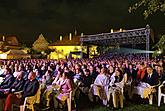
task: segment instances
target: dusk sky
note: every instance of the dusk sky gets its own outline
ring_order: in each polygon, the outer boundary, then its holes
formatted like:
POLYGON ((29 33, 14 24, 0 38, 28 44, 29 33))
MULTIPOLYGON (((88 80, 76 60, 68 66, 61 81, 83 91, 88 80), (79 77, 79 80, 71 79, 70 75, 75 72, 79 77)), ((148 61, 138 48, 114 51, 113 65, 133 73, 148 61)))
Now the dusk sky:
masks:
POLYGON ((91 34, 106 32, 109 32, 111 28, 116 29, 122 28, 127 29, 138 28, 145 27, 147 23, 157 32, 161 31, 165 29, 165 15, 159 11, 157 14, 151 16, 150 15, 148 19, 144 20, 144 16, 142 14, 141 9, 139 9, 134 13, 128 13, 128 7, 131 6, 133 0, 0 0, 0 34, 9 35, 16 35, 19 41, 27 43, 32 42, 37 39, 41 32, 47 40, 54 40, 59 38, 59 35, 64 35, 68 34, 76 29, 78 33, 91 34))

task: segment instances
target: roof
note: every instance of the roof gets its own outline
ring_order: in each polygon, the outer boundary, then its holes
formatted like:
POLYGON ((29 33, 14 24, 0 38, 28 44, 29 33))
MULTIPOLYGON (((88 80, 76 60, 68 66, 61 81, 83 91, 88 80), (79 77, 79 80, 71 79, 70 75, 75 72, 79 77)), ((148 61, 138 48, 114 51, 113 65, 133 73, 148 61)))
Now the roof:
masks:
POLYGON ((8 44, 8 45, 12 45, 17 46, 19 45, 19 43, 16 37, 14 36, 9 36, 11 37, 7 37, 6 40, 8 44))
POLYGON ((5 37, 5 42, 4 40, 5 45, 16 46, 20 45, 19 44, 19 43, 16 36, 6 36, 8 37, 3 36, 1 38, 0 36, 0 41, 3 41, 3 37, 5 37))
POLYGON ((40 34, 37 40, 33 43, 33 47, 31 47, 35 50, 39 51, 43 51, 47 49, 48 48, 48 44, 49 44, 42 34, 40 34))
POLYGON ((38 38, 33 44, 40 44, 40 46, 43 42, 43 44, 47 44, 48 45, 49 44, 42 34, 40 34, 38 38))
POLYGON ((65 36, 64 35, 63 40, 59 40, 49 45, 50 46, 74 46, 72 45, 77 46, 81 45, 80 44, 80 36, 77 36, 73 35, 71 40, 69 40, 69 36, 65 36))
POLYGON ((11 49, 13 50, 10 50, 4 53, 6 53, 6 54, 19 55, 23 55, 27 54, 23 51, 21 50, 17 50, 11 49))

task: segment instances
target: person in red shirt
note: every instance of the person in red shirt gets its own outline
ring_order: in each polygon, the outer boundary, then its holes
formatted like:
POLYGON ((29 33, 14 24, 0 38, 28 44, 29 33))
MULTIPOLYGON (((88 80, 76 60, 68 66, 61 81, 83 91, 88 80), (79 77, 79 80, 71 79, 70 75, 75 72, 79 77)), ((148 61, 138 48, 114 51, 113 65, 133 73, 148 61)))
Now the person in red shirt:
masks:
POLYGON ((146 68, 144 65, 145 64, 141 64, 139 67, 139 69, 137 73, 137 80, 143 80, 144 76, 145 76, 146 68))

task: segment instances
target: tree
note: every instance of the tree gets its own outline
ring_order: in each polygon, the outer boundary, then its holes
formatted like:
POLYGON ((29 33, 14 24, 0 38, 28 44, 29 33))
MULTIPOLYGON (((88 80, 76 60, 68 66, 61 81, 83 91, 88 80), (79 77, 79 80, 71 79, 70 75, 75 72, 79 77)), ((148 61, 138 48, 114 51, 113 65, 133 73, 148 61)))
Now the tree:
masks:
POLYGON ((154 45, 156 46, 152 47, 158 49, 154 52, 153 57, 157 56, 158 55, 164 55, 165 51, 165 35, 163 35, 160 39, 157 44, 154 45))
POLYGON ((28 52, 26 53, 31 54, 39 54, 41 53, 37 51, 32 48, 29 48, 28 52))
POLYGON ((107 52, 112 49, 114 48, 110 46, 99 46, 97 47, 97 51, 99 54, 103 54, 107 52))
POLYGON ((136 10, 141 7, 144 6, 145 10, 144 8, 143 14, 145 17, 146 18, 150 15, 156 13, 158 11, 160 11, 164 13, 165 15, 165 1, 163 0, 139 0, 139 2, 135 3, 133 6, 129 7, 129 11, 131 14, 131 12, 136 10))
MULTIPOLYGON (((131 12, 136 10, 141 7, 144 6, 145 8, 143 12, 143 14, 145 18, 146 19, 149 15, 154 14, 158 11, 160 11, 164 13, 165 15, 165 0, 138 0, 140 1, 136 3, 132 6, 128 8, 130 9, 128 10, 131 14, 131 12)), ((165 42, 165 35, 162 35, 162 36, 158 42, 153 48, 157 48, 152 56, 154 57, 158 55, 163 55, 165 52, 165 44, 164 46, 165 42)))
POLYGON ((53 53, 55 51, 55 49, 49 49, 49 48, 44 51, 48 56, 52 51, 53 53))

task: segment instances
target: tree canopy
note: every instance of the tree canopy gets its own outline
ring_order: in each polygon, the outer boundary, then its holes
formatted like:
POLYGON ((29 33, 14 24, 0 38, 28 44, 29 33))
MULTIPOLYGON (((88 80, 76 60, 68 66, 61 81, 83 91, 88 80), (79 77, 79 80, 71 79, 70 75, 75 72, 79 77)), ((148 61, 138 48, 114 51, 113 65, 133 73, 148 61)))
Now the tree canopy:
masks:
POLYGON ((165 51, 165 35, 162 35, 160 39, 155 45, 153 48, 156 48, 157 50, 156 49, 153 55, 153 57, 159 55, 164 55, 165 51))
POLYGON ((143 14, 145 17, 146 18, 150 15, 158 11, 160 11, 164 13, 165 15, 165 0, 138 0, 138 2, 133 5, 134 6, 129 7, 129 11, 131 14, 131 12, 136 10, 137 9, 141 7, 144 7, 143 14))
MULTIPOLYGON (((136 2, 133 6, 129 7, 128 11, 131 13, 131 12, 136 10, 141 7, 144 7, 143 14, 145 17, 146 19, 149 15, 157 13, 159 11, 163 12, 165 15, 165 0, 138 0, 138 2, 136 2)), ((162 35, 160 39, 157 43, 153 48, 156 48, 156 50, 155 50, 153 55, 152 55, 153 57, 159 55, 164 55, 165 51, 165 34, 163 35, 162 35)))

